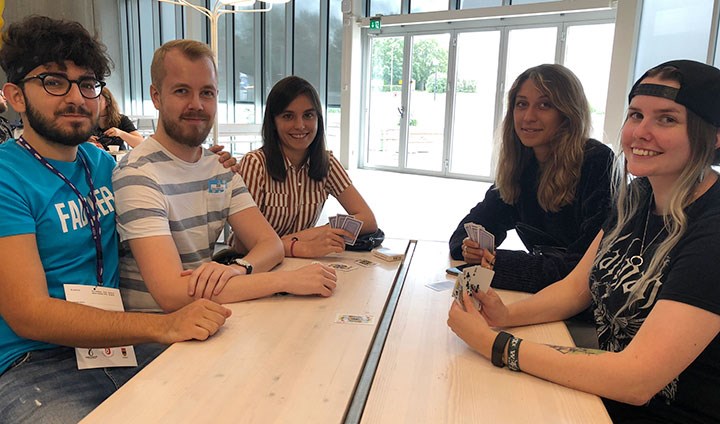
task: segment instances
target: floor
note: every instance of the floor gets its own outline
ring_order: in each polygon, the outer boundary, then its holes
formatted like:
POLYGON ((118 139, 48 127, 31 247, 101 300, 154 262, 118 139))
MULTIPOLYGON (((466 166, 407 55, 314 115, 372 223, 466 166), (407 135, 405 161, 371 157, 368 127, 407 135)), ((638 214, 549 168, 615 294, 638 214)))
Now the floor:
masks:
MULTIPOLYGON (((371 207, 381 228, 388 238, 397 238, 438 241, 448 241, 452 233, 461 219, 482 199, 490 184, 481 182, 415 175, 374 170, 356 169, 349 172, 353 183, 371 207)), ((329 197, 319 222, 321 224, 327 221, 327 216, 342 213, 343 209, 334 198, 329 197)), ((509 249, 525 249, 513 230, 501 247, 509 249)))

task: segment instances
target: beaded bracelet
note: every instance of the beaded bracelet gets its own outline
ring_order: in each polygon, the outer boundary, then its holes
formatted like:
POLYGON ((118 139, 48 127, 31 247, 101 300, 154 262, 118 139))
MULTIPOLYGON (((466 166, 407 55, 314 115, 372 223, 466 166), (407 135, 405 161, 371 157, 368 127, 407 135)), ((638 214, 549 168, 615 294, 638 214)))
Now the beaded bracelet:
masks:
POLYGON ((507 364, 508 368, 512 371, 521 371, 519 364, 519 346, 523 339, 513 337, 510 341, 508 349, 507 364))

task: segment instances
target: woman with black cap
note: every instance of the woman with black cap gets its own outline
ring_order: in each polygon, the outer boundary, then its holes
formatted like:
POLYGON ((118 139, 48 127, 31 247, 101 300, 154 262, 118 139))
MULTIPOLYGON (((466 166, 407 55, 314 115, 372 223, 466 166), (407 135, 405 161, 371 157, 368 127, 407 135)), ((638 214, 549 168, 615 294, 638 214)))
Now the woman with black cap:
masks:
MULTIPOLYGON (((720 70, 707 65, 685 60, 667 62, 645 73, 632 88, 627 116, 621 133, 621 152, 616 164, 616 209, 575 269, 565 278, 521 302, 505 306, 493 290, 472 295, 482 304, 482 312, 454 303, 450 310, 448 323, 454 332, 493 364, 524 372, 602 397, 614 422, 720 422, 720 403, 716 402, 720 387, 720 249, 720 183, 711 166, 720 163, 718 152, 720 145, 720 70), (524 342, 505 332, 496 332, 490 327, 507 327, 559 320, 572 316, 592 304, 601 350, 589 350, 524 342)), ((464 305, 473 305, 465 293, 464 305)))

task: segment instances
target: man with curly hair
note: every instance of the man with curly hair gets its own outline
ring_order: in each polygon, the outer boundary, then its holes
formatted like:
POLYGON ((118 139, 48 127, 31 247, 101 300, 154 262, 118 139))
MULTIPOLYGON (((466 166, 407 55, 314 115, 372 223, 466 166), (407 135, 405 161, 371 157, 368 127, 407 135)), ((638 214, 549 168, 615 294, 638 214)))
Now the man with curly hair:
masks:
POLYGON ((0 63, 8 78, 3 90, 10 104, 20 115, 25 125, 23 136, 0 145, 0 248, 3 252, 0 265, 0 422, 77 422, 105 399, 171 343, 194 339, 204 340, 214 334, 231 312, 217 303, 202 299, 168 315, 135 314, 100 309, 96 298, 118 300, 118 250, 114 201, 111 180, 114 161, 107 153, 85 142, 98 121, 100 92, 109 73, 110 62, 103 45, 78 23, 32 16, 7 27, 2 37, 0 63), (136 366, 111 367, 119 356, 132 358, 131 344, 135 344, 136 366), (102 359, 115 353, 114 359, 102 359))

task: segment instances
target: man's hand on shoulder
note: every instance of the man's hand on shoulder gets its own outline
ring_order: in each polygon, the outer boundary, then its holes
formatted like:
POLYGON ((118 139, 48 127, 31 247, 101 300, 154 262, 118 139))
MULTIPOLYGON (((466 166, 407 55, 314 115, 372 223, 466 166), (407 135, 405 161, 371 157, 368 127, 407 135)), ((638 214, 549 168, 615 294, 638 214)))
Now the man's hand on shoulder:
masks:
POLYGON ((218 155, 219 162, 223 164, 224 168, 230 168, 233 172, 237 173, 239 170, 239 166, 237 163, 237 159, 228 152, 224 151, 224 145, 212 145, 207 149, 218 155))

